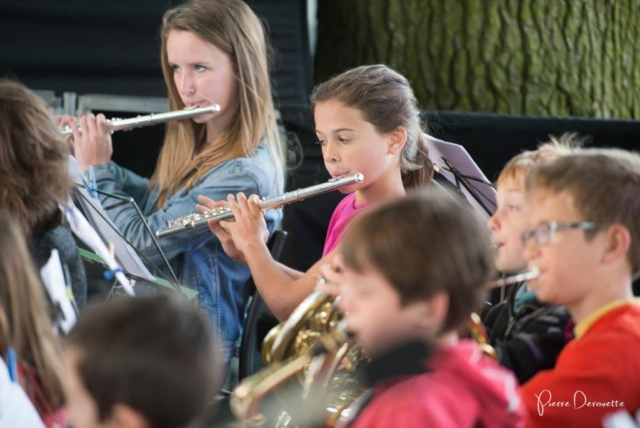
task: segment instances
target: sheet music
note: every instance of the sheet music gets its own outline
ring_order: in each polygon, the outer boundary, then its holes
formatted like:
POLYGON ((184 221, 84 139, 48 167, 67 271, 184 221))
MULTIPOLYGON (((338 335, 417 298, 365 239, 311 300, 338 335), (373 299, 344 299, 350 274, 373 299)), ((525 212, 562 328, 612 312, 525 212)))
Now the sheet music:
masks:
POLYGON ((82 171, 75 158, 69 156, 69 171, 74 181, 78 185, 74 191, 80 194, 78 199, 90 223, 99 234, 104 242, 113 244, 116 258, 126 272, 141 278, 151 281, 154 277, 143 263, 135 251, 116 231, 118 228, 109 218, 98 199, 92 197, 82 183, 84 178, 82 171))
POLYGON ((430 157, 437 171, 441 174, 454 185, 458 187, 475 211, 486 221, 496 209, 496 191, 484 174, 473 160, 464 147, 457 144, 449 143, 427 135, 425 135, 430 157), (472 194, 464 185, 456 185, 456 177, 454 173, 448 170, 447 161, 457 170, 460 175, 468 177, 466 180, 469 185, 476 190, 476 195, 472 194), (478 202, 477 198, 481 198, 483 204, 492 212, 488 214, 484 207, 478 202))
POLYGON ((76 322, 76 314, 72 304, 67 293, 67 286, 58 250, 53 248, 50 258, 40 271, 41 277, 46 290, 54 306, 59 306, 62 316, 57 320, 61 329, 67 334, 71 331, 76 322))
POLYGON ((96 253, 101 257, 111 271, 115 273, 115 277, 124 288, 129 295, 134 295, 135 293, 131 284, 124 274, 114 256, 108 249, 94 228, 92 227, 84 216, 70 200, 69 206, 65 207, 61 207, 69 223, 72 232, 96 253))

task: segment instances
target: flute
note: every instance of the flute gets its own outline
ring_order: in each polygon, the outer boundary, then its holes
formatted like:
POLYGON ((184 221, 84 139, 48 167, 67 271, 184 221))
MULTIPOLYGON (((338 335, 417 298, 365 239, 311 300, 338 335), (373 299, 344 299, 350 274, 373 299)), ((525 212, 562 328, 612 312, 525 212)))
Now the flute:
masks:
POLYGON ((488 283, 486 288, 492 289, 514 284, 534 279, 538 277, 539 273, 538 268, 534 267, 531 270, 526 272, 488 283))
MULTIPOLYGON (((221 109, 219 105, 214 104, 210 106, 195 108, 187 108, 181 110, 135 117, 136 118, 122 119, 114 118, 107 121, 111 126, 111 131, 125 130, 163 123, 173 120, 183 119, 211 113, 218 113, 221 109)), ((71 127, 67 125, 60 129, 61 134, 64 136, 72 135, 73 131, 71 127)))
MULTIPOLYGON (((259 203, 261 210, 281 207, 281 206, 333 191, 348 185, 362 182, 364 178, 362 173, 357 173, 351 176, 331 179, 327 182, 289 192, 279 196, 271 198, 263 198, 259 203)), ((226 206, 214 210, 199 214, 192 214, 169 221, 167 227, 160 229, 156 232, 156 236, 161 238, 173 235, 181 232, 206 226, 210 220, 226 220, 234 217, 230 207, 226 206)))

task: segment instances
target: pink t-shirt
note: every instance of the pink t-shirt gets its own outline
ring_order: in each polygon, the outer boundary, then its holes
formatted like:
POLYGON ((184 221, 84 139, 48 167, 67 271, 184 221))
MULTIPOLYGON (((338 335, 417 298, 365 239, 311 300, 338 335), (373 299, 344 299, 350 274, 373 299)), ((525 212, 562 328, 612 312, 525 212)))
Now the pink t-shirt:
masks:
POLYGON ((355 202, 355 192, 345 196, 335 209, 330 221, 325 242, 323 253, 323 257, 336 247, 341 240, 347 226, 354 216, 362 212, 371 206, 371 203, 364 203, 357 206, 355 202))

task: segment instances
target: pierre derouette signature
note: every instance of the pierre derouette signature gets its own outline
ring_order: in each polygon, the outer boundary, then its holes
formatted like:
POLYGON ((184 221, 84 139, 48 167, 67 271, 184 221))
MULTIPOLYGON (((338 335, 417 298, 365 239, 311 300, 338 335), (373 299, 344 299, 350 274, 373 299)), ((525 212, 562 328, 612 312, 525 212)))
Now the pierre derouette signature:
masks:
POLYGON ((544 416, 545 409, 550 408, 556 408, 577 409, 593 407, 600 407, 619 408, 624 407, 624 402, 618 400, 602 401, 590 401, 587 396, 583 391, 578 390, 574 393, 572 402, 568 401, 553 401, 551 390, 543 390, 538 394, 534 394, 537 400, 537 409, 540 416, 544 416))

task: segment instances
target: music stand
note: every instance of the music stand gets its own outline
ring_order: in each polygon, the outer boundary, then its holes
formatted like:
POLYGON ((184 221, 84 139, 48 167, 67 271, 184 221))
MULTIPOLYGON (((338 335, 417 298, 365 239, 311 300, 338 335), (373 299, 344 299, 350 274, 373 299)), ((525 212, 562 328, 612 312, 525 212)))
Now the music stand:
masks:
POLYGON ((491 184, 484 174, 473 160, 464 147, 460 145, 447 142, 425 135, 426 144, 429 151, 429 156, 434 165, 434 170, 440 174, 460 192, 479 215, 486 221, 495 211, 497 207, 495 186, 491 184))
POLYGON ((156 282, 156 278, 152 275, 140 259, 138 252, 134 249, 107 215, 105 211, 125 203, 132 204, 154 243, 174 282, 168 281, 174 289, 181 293, 185 293, 178 284, 179 282, 165 255, 133 198, 125 197, 96 189, 86 189, 84 176, 75 158, 69 156, 69 171, 76 185, 75 193, 78 201, 95 230, 100 234, 103 241, 112 243, 114 247, 114 254, 127 274, 139 279, 143 279, 150 282, 156 282), (91 195, 89 191, 102 194, 117 199, 117 203, 104 208, 98 198, 91 195))
POLYGON ((116 281, 120 283, 128 294, 135 295, 132 285, 125 276, 123 271, 113 255, 107 248, 103 240, 76 206, 69 200, 69 206, 61 207, 65 216, 74 235, 84 242, 90 248, 98 254, 113 274, 116 281))

